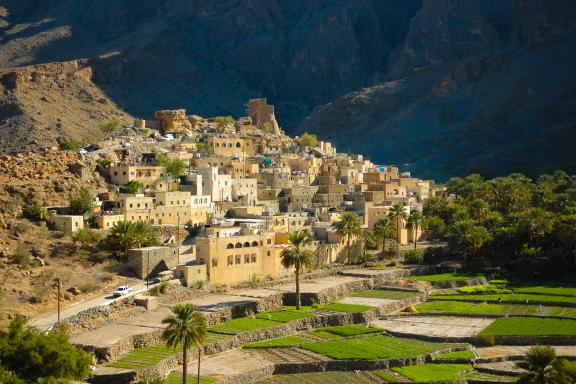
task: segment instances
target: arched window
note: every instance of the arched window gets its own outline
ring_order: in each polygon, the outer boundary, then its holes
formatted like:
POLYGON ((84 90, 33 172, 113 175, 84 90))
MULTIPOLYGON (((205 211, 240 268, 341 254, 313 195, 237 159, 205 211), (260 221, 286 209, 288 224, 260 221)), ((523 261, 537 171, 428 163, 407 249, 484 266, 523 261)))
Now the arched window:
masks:
POLYGON ((252 244, 253 247, 257 247, 258 246, 258 242, 257 241, 253 241, 252 244))
POLYGON ((250 243, 249 242, 245 242, 244 245, 244 247, 250 247, 250 243))
POLYGON ((235 246, 231 243, 230 243, 227 245, 227 249, 233 249, 234 247, 235 246))
POLYGON ((236 258, 235 263, 237 264, 241 264, 241 254, 240 256, 239 254, 235 256, 235 260, 236 258))
POLYGON ((255 263, 256 261, 256 253, 254 253, 251 255, 251 259, 252 263, 255 263))
POLYGON ((236 243, 235 248, 242 248, 242 244, 240 243, 236 243))
POLYGON ((244 257, 244 263, 246 264, 250 263, 250 255, 248 254, 247 253, 244 257))
POLYGON ((236 148, 241 148, 241 143, 239 142, 236 143, 236 148))
POLYGON ((228 256, 227 259, 227 265, 233 265, 233 256, 228 256))

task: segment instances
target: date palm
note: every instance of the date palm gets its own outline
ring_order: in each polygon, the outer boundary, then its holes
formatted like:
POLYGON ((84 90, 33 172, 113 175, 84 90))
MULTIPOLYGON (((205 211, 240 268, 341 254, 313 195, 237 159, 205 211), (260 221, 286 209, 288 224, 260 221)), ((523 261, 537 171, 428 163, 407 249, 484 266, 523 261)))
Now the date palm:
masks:
POLYGON ((200 369, 201 347, 202 343, 206 340, 207 332, 206 320, 203 315, 196 311, 195 305, 189 304, 177 304, 172 309, 172 315, 162 320, 162 323, 167 325, 162 334, 163 339, 169 347, 176 348, 181 345, 183 353, 183 376, 182 383, 186 384, 187 380, 187 352, 190 347, 195 345, 198 349, 197 383, 200 384, 200 369))
POLYGON ((128 249, 133 248, 138 244, 134 232, 134 223, 127 221, 119 221, 113 226, 111 230, 110 239, 122 250, 125 255, 128 249))
POLYGON ((516 366, 523 369, 528 372, 521 375, 517 382, 523 384, 567 384, 574 383, 575 375, 574 364, 566 360, 557 358, 554 349, 548 346, 533 346, 525 356, 525 360, 516 363, 516 366))
POLYGON ((401 232, 401 228, 402 220, 407 220, 407 215, 405 211, 403 206, 399 204, 394 204, 390 209, 388 213, 388 217, 395 221, 397 234, 396 251, 396 258, 399 258, 400 254, 401 232))
POLYGON ((337 224, 337 232, 340 237, 346 238, 347 250, 347 262, 350 263, 350 259, 351 241, 353 236, 359 236, 361 233, 361 223, 358 215, 352 212, 344 212, 341 217, 341 220, 337 224))
POLYGON ((396 238, 396 228, 394 222, 388 217, 381 217, 374 225, 374 230, 377 235, 382 241, 382 257, 384 257, 387 241, 388 239, 393 240, 396 238))
POLYGON ((282 251, 280 256, 282 265, 286 268, 294 267, 295 273, 295 282, 296 308, 298 311, 301 307, 299 275, 304 268, 309 268, 312 266, 313 258, 313 253, 309 250, 302 249, 313 240, 311 238, 306 232, 296 232, 289 235, 288 239, 291 245, 291 247, 282 251))
POLYGON ((158 245, 158 240, 156 232, 153 226, 149 223, 145 221, 138 221, 133 224, 133 231, 134 237, 138 247, 147 246, 158 245))
POLYGON ((416 251, 417 247, 418 230, 422 228, 423 221, 423 217, 420 211, 414 211, 412 212, 411 212, 407 219, 407 228, 411 229, 413 231, 414 241, 414 248, 416 251))

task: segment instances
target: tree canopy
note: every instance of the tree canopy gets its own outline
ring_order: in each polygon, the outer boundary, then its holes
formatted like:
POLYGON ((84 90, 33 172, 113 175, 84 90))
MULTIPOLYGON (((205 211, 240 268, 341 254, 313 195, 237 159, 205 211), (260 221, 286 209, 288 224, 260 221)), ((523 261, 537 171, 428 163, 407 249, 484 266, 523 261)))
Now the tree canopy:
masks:
POLYGON ((425 224, 432 239, 448 241, 451 256, 462 256, 471 268, 515 274, 521 277, 545 279, 554 278, 568 278, 576 273, 576 176, 571 176, 560 170, 552 174, 541 175, 536 181, 518 173, 487 180, 478 175, 470 175, 464 178, 452 178, 447 185, 450 198, 445 200, 434 197, 430 198, 424 206, 425 224))
POLYGON ((25 317, 17 316, 10 324, 7 331, 0 331, 0 382, 16 384, 25 383, 35 383, 59 379, 76 380, 84 380, 90 371, 91 355, 75 347, 71 344, 65 328, 57 328, 45 334, 34 328, 27 326, 25 317))

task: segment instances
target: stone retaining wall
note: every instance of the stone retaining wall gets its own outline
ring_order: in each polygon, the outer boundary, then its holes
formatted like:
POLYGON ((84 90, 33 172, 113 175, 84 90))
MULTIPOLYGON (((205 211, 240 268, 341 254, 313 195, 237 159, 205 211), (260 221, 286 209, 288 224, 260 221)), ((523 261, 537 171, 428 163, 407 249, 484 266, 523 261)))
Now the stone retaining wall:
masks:
POLYGON ((441 312, 437 313, 414 313, 404 314, 404 316, 429 316, 433 317, 438 316, 444 316, 451 317, 449 316, 458 317, 481 318, 494 318, 517 317, 535 317, 539 318, 560 319, 576 319, 573 317, 565 317, 557 316, 541 315, 543 316, 535 315, 519 315, 511 314, 507 315, 499 314, 490 314, 488 315, 480 314, 446 313, 441 312))

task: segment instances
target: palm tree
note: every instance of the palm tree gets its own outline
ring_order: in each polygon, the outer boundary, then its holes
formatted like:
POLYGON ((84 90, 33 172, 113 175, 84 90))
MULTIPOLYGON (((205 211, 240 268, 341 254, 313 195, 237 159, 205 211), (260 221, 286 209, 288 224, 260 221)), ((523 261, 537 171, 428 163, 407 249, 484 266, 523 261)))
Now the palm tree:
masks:
POLYGON ((374 225, 374 231, 382 241, 382 259, 385 253, 386 245, 388 239, 394 240, 396 236, 396 228, 394 222, 388 217, 381 217, 374 225))
POLYGON ((311 237, 305 232, 296 232, 289 235, 288 239, 291 244, 291 248, 285 249, 281 252, 281 263, 286 268, 294 267, 295 271, 296 308, 298 311, 301 307, 299 275, 302 269, 312 267, 313 253, 309 250, 307 250, 301 248, 312 241, 311 237))
POLYGON ((206 321, 203 315, 196 311, 195 305, 190 304, 177 304, 172 309, 172 315, 162 320, 162 323, 167 325, 162 334, 163 339, 169 347, 175 348, 182 344, 183 352, 183 375, 182 383, 186 384, 187 380, 187 350, 194 344, 198 349, 198 360, 197 383, 200 384, 200 369, 201 347, 207 336, 207 330, 206 321))
POLYGON ((361 233, 361 223, 359 219, 358 215, 352 212, 344 212, 341 217, 341 220, 337 224, 337 232, 340 237, 345 237, 347 244, 347 262, 350 263, 351 240, 353 236, 359 236, 361 233))
POLYGON ((113 243, 115 243, 126 255, 127 249, 134 248, 137 244, 136 238, 134 232, 134 223, 129 221, 119 221, 112 227, 111 232, 109 236, 113 243))
POLYGON ((467 259, 470 253, 478 251, 490 237, 489 232, 484 227, 477 225, 473 220, 461 220, 452 225, 448 239, 448 242, 451 249, 459 251, 463 253, 464 259, 467 259))
POLYGON ((394 204, 389 211, 388 214, 389 217, 396 222, 397 237, 396 248, 396 258, 399 258, 400 254, 401 232, 401 221, 407 219, 407 215, 403 207, 399 204, 394 204))
POLYGON ((154 227, 149 223, 145 221, 138 221, 133 224, 133 232, 136 244, 140 247, 145 246, 149 246, 158 244, 158 239, 154 227))
POLYGON ((417 247, 418 230, 422 228, 423 221, 423 217, 420 211, 412 211, 407 220, 407 228, 413 230, 414 242, 414 248, 416 251, 417 247))
POLYGON ((524 384, 551 384, 574 383, 574 367, 564 359, 557 359, 554 349, 548 346, 533 346, 525 356, 525 360, 516 363, 516 366, 527 371, 526 373, 522 374, 517 382, 524 384))

